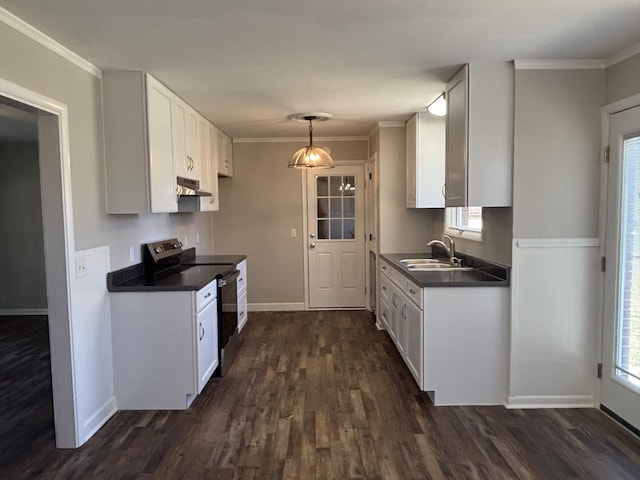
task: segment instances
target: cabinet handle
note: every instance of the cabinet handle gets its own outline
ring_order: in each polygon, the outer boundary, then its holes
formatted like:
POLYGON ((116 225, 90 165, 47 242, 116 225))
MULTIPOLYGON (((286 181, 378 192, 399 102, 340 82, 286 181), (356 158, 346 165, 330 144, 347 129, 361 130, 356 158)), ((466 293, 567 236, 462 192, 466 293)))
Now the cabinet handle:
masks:
POLYGON ((208 292, 204 297, 205 299, 210 297, 212 293, 210 292, 208 292))
POLYGON ((406 310, 407 306, 405 304, 402 309, 402 315, 405 320, 406 320, 406 310))
POLYGON ((442 191, 442 195, 445 199, 447 198, 446 195, 446 184, 447 183, 443 184, 442 191))
POLYGON ((205 333, 205 330, 201 323, 199 323, 200 331, 201 329, 201 334, 199 338, 200 342, 204 337, 205 333))
POLYGON ((394 307, 398 307, 397 306, 395 302, 397 295, 394 293, 392 297, 392 302, 394 306, 394 307))
POLYGON ((241 311, 240 314, 240 316, 243 316, 244 315, 244 311, 241 311))
POLYGON ((414 295, 416 292, 413 288, 410 288, 409 291, 410 294, 414 295))
POLYGON ((386 266, 382 265, 384 266, 381 266, 382 271, 383 270, 386 270, 386 266))
POLYGON ((385 291, 387 290, 386 286, 382 286, 382 290, 385 291))

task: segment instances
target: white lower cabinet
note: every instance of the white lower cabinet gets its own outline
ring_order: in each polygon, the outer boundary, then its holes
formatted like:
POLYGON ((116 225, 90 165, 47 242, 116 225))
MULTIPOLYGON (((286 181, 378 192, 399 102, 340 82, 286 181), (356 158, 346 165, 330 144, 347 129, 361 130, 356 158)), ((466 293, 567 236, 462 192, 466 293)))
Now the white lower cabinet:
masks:
POLYGON ((435 405, 489 405, 504 404, 507 392, 508 368, 508 325, 509 289, 504 287, 492 287, 474 286, 463 287, 453 286, 421 288, 385 261, 381 259, 379 309, 389 334, 420 389, 427 392, 435 405))
POLYGON ((198 291, 111 292, 113 361, 114 365, 114 386, 118 408, 126 410, 172 410, 188 408, 196 396, 204 387, 218 365, 217 304, 217 282, 213 281, 198 291))

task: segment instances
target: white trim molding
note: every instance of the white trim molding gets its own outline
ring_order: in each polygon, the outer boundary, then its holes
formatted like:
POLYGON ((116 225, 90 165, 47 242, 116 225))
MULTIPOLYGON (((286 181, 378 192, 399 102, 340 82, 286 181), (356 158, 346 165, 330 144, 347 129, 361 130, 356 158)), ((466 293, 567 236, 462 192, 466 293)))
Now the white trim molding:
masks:
POLYGON ((616 54, 613 55, 605 60, 605 66, 609 67, 616 64, 621 62, 637 54, 640 54, 640 43, 637 43, 626 48, 616 54))
POLYGON ((593 396, 544 396, 516 396, 508 397, 505 407, 508 409, 525 409, 548 408, 594 408, 595 404, 593 396))
POLYGON ((11 27, 41 45, 92 75, 98 78, 102 78, 102 70, 58 42, 5 9, 0 6, 0 21, 11 27))
POLYGON ((35 316, 48 315, 48 308, 28 308, 26 309, 0 309, 0 316, 35 316))
POLYGON ((556 70, 579 69, 605 69, 605 61, 598 59, 575 59, 573 60, 514 60, 514 68, 517 70, 556 70))
POLYGON ((248 312, 255 311, 253 312, 261 311, 305 311, 306 307, 304 302, 299 302, 297 303, 252 303, 248 304, 248 312))
POLYGON ((516 239, 516 246, 520 248, 551 248, 594 247, 598 247, 600 243, 598 238, 546 238, 538 239, 530 238, 528 239, 516 239))
MULTIPOLYGON (((232 139, 234 144, 243 143, 297 143, 304 142, 308 143, 310 137, 306 136, 307 137, 270 137, 266 138, 256 137, 236 138, 232 139)), ((335 142, 358 141, 369 141, 369 136, 352 136, 334 137, 328 136, 330 137, 314 137, 314 140, 317 144, 323 142, 335 142)))

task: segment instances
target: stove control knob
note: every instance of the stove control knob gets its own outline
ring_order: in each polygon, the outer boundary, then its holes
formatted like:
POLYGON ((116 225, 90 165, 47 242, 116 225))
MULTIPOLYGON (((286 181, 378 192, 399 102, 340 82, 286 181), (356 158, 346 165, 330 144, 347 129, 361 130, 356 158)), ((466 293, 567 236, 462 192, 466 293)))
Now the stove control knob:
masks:
POLYGON ((156 253, 160 253, 164 251, 162 250, 164 250, 162 246, 161 246, 154 248, 155 252, 156 253))

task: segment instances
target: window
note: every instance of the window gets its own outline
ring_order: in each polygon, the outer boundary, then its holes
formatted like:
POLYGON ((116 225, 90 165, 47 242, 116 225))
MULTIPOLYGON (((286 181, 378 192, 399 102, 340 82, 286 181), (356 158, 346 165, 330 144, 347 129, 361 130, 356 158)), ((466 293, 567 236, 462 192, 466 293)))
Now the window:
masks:
POLYGON ((482 207, 455 207, 455 208, 445 208, 445 233, 454 236, 471 240, 479 241, 483 241, 483 228, 482 207))

